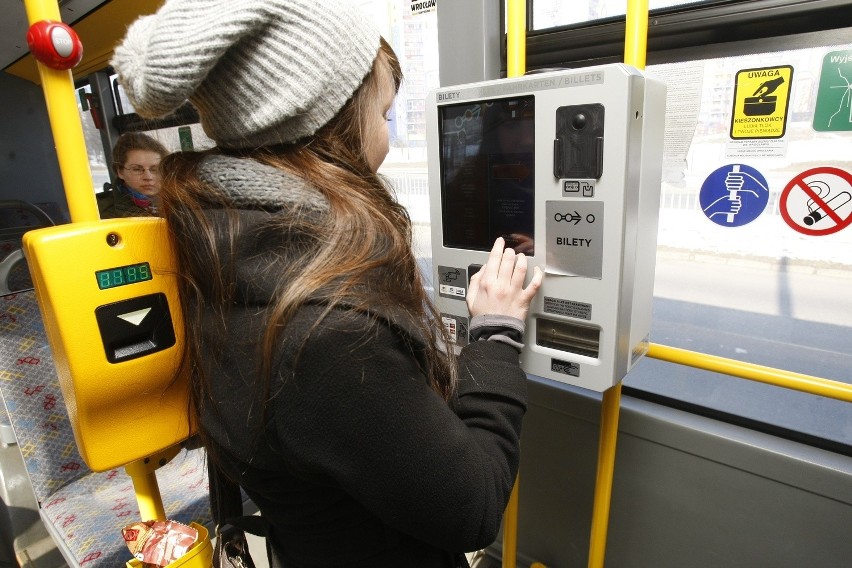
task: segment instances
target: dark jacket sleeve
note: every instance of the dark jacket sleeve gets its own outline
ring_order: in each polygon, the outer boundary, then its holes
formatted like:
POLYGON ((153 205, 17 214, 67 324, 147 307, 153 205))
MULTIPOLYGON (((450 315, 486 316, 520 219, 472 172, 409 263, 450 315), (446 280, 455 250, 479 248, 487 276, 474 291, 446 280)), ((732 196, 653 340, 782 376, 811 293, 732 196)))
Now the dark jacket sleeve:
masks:
MULTIPOLYGON (((281 368, 290 368, 274 401, 275 424, 281 445, 290 457, 294 471, 313 476, 328 476, 392 528, 446 550, 467 551, 485 547, 495 539, 518 467, 521 420, 526 408, 526 383, 515 349, 499 342, 481 341, 466 347, 460 355, 460 385, 453 409, 428 387, 415 358, 399 334, 379 321, 365 333, 364 326, 332 316, 314 331, 295 359, 281 368)), ((285 346, 286 352, 295 354, 297 345, 285 346)))

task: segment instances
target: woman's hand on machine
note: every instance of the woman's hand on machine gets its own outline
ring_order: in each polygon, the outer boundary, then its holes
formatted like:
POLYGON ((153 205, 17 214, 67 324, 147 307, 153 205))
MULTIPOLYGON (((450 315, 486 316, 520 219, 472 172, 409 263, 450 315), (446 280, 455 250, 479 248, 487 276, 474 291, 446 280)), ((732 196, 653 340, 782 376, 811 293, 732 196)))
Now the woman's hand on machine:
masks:
POLYGON ((467 297, 467 303, 471 316, 484 315, 503 315, 513 317, 521 320, 525 319, 531 302, 541 286, 543 274, 538 266, 534 267, 532 279, 528 285, 523 287, 527 272, 527 257, 523 254, 516 254, 512 248, 505 248, 505 240, 501 237, 496 240, 485 265, 471 279, 467 297))

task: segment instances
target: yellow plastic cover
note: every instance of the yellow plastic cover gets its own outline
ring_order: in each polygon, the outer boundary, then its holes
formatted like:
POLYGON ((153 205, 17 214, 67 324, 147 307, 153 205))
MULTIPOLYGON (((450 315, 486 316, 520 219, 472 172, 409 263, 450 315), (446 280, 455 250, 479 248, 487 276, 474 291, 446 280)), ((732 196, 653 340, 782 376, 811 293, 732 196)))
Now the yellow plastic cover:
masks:
POLYGON ((183 336, 183 322, 179 302, 173 258, 164 220, 155 218, 125 218, 76 223, 32 231, 23 236, 24 249, 80 454, 92 470, 105 471, 154 454, 187 438, 191 434, 188 416, 188 382, 185 376, 177 376, 183 336))

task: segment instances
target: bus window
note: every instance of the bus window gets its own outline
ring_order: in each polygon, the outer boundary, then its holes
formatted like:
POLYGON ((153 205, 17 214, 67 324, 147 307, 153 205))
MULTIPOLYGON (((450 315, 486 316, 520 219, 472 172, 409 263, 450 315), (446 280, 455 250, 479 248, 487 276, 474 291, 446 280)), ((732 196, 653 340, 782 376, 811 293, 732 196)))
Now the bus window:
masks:
MULTIPOLYGON (((438 56, 437 12, 433 10, 421 13, 412 13, 409 4, 391 0, 374 0, 364 2, 365 8, 371 9, 382 34, 391 44, 400 60, 404 75, 404 79, 389 116, 390 152, 378 172, 389 180, 400 203, 407 208, 413 224, 415 254, 424 262, 431 258, 431 236, 426 155, 425 99, 429 91, 439 86, 438 56)), ((424 271, 424 277, 431 278, 431 269, 424 271)))
MULTIPOLYGON (((176 126, 168 126, 159 128, 145 129, 145 133, 160 141, 170 152, 183 151, 200 151, 211 148, 216 144, 204 133, 201 124, 197 123, 183 124, 176 126)), ((135 110, 124 93, 124 89, 117 80, 117 75, 112 74, 110 77, 117 116, 121 117, 134 114, 135 110)))
MULTIPOLYGON (((852 296, 847 292, 852 274, 852 210, 848 150, 852 134, 849 110, 849 30, 831 28, 841 10, 821 4, 818 14, 795 1, 779 1, 769 8, 763 2, 651 2, 646 72, 668 83, 663 174, 651 342, 852 384, 852 323, 852 296)), ((848 403, 646 358, 626 377, 624 393, 852 455, 852 408, 848 403)), ((624 18, 605 8, 619 3, 589 2, 578 19, 551 0, 537 0, 527 3, 536 20, 527 37, 527 70, 586 66, 623 60, 624 18)))
MULTIPOLYGON (((583 24, 595 20, 625 15, 626 2, 601 2, 594 0, 587 0, 583 2, 565 2, 561 0, 537 0, 533 1, 532 29, 538 30, 574 24, 583 24)), ((648 5, 649 10, 697 4, 710 0, 649 0, 648 5)))
POLYGON ((81 118, 84 136, 89 162, 93 185, 93 191, 97 194, 104 192, 106 184, 110 184, 110 177, 108 161, 101 138, 99 126, 95 121, 90 98, 92 92, 89 83, 77 88, 77 103, 81 118))
MULTIPOLYGON (((838 113, 831 128, 819 121, 831 114, 825 105, 842 106, 842 96, 832 98, 832 81, 840 88, 849 88, 836 73, 831 54, 850 54, 851 43, 648 66, 648 73, 667 82, 669 91, 652 334, 653 342, 845 382, 851 382, 852 296, 847 292, 852 272, 852 228, 831 230, 838 220, 852 215, 844 174, 819 180, 818 168, 835 167, 837 173, 848 170, 848 145, 852 124, 846 111, 838 113), (834 217, 809 218, 808 199, 792 200, 803 191, 798 184, 809 185, 822 203, 837 205, 834 217), (743 180, 738 212, 714 210, 731 204, 726 179, 734 176, 743 180), (772 94, 752 94, 776 86, 772 94), (766 108, 749 108, 760 100, 766 108), (735 92, 751 86, 745 96, 735 92)), ((847 403, 653 361, 643 361, 624 383, 655 397, 674 399, 738 421, 754 421, 803 439, 818 438, 840 446, 852 447, 852 409, 847 403)))

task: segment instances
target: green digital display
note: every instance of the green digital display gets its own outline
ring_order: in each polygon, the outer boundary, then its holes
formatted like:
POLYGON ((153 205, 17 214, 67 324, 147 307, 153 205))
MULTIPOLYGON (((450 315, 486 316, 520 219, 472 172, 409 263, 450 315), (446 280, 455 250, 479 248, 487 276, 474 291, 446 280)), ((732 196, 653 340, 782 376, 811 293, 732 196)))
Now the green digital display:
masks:
POLYGON ((95 273, 97 280, 100 290, 151 280, 152 276, 150 265, 146 262, 137 264, 97 271, 95 273))

